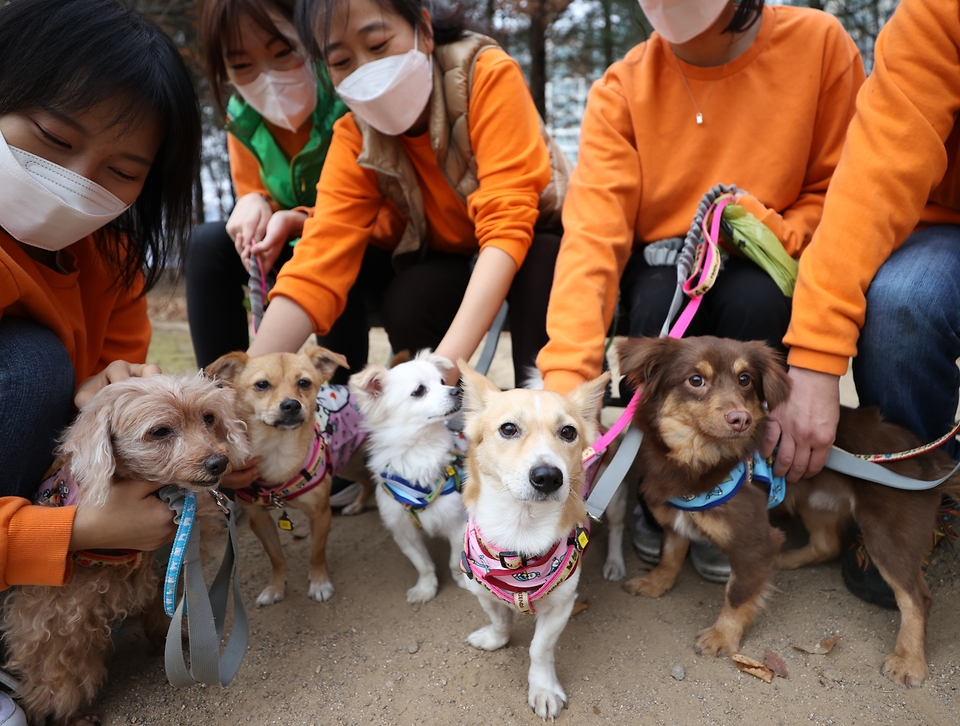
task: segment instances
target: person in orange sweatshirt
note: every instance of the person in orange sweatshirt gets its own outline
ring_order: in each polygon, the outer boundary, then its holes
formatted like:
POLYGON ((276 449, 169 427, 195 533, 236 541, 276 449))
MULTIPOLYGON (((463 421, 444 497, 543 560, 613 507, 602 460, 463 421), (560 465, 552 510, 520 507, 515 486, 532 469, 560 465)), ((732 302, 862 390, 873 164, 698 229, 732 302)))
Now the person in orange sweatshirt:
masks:
POLYGON ((471 356, 505 299, 509 300, 515 375, 521 380, 546 338, 545 313, 559 239, 557 229, 569 163, 546 136, 518 64, 486 37, 464 31, 464 10, 446 7, 432 16, 421 0, 306 0, 296 18, 301 37, 326 64, 331 81, 352 112, 339 119, 318 186, 316 207, 290 260, 281 271, 250 354, 297 349, 312 331, 324 336, 344 309, 348 294, 366 268, 385 259, 393 263, 376 285, 366 288, 379 297, 382 320, 394 351, 431 347, 450 361, 471 356), (370 242, 374 221, 381 212, 396 217, 403 235, 387 244, 370 242), (472 271, 470 258, 480 252, 472 271))
MULTIPOLYGON (((791 324, 786 339, 793 391, 787 405, 776 410, 765 447, 768 453, 779 442, 775 472, 794 480, 822 469, 834 439, 839 413, 839 381, 853 356, 853 374, 861 405, 878 405, 885 418, 906 427, 928 442, 951 430, 958 408, 960 341, 960 125, 960 68, 956 50, 960 42, 960 4, 955 0, 934 3, 903 0, 876 40, 874 71, 861 90, 841 158, 827 196, 822 222, 801 262, 791 324)), ((852 550, 843 558, 844 579, 856 595, 879 604, 896 607, 892 594, 878 574, 866 572, 852 550)), ((955 458, 960 458, 960 445, 952 439, 945 448, 955 458)), ((955 504, 943 509, 941 527, 955 514, 955 504)))
POLYGON ((128 377, 160 373, 157 367, 144 364, 151 333, 144 294, 172 260, 180 259, 191 221, 191 191, 199 156, 201 126, 196 96, 178 50, 160 28, 114 0, 18 0, 0 7, 0 409, 0 589, 19 584, 60 585, 72 575, 70 551, 90 548, 156 550, 176 533, 170 509, 153 494, 157 485, 143 482, 115 488, 105 508, 43 507, 30 505, 51 462, 56 440, 77 406, 81 407, 102 387, 128 377))
MULTIPOLYGON (((644 255, 647 244, 686 235, 703 194, 718 183, 736 185, 744 194, 736 201, 771 230, 791 256, 799 258, 816 230, 864 72, 857 48, 836 18, 819 11, 791 6, 765 6, 762 0, 639 1, 656 32, 612 66, 591 89, 581 129, 579 156, 563 211, 564 235, 547 317, 549 341, 537 359, 546 388, 564 393, 601 372, 605 340, 620 296, 632 337, 657 335, 667 314, 676 285, 676 268, 652 265, 644 255)), ((790 318, 791 301, 765 271, 747 259, 730 256, 686 333, 764 341, 781 348, 790 318)), ((715 569, 704 559, 698 569, 706 578, 725 579, 728 565, 719 561, 715 569)), ((642 558, 659 558, 659 537, 649 537, 649 548, 634 538, 642 558)))

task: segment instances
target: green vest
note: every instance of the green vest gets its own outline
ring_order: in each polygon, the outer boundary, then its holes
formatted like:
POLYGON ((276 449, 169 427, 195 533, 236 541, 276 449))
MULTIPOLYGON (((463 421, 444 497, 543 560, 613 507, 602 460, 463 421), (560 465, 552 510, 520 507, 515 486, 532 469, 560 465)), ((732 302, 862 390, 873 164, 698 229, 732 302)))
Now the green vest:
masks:
POLYGON ((228 119, 225 128, 253 154, 259 164, 261 181, 272 199, 283 209, 292 209, 299 206, 314 207, 316 198, 316 187, 325 158, 331 142, 333 125, 348 109, 333 90, 321 63, 316 65, 318 96, 317 105, 311 117, 312 123, 310 138, 302 150, 289 161, 259 113, 237 95, 233 95, 228 104, 228 119))

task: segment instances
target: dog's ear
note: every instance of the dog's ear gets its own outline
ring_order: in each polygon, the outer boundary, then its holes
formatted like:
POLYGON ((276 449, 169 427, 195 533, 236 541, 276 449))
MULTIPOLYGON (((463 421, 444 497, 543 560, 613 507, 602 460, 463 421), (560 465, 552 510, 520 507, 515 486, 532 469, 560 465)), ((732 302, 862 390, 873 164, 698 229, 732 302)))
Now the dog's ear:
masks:
POLYGON ((429 362, 436 366, 441 372, 446 373, 454 368, 454 364, 444 357, 433 353, 431 349, 427 348, 417 352, 415 359, 429 362))
POLYGON ((787 401, 791 390, 791 381, 787 374, 782 355, 777 351, 766 344, 758 341, 748 342, 751 351, 752 365, 758 373, 760 379, 758 383, 758 392, 762 400, 766 401, 768 410, 772 411, 787 401))
POLYGON ((388 370, 381 364, 368 364, 362 371, 351 376, 349 380, 349 385, 352 391, 362 400, 373 400, 378 398, 382 395, 388 370))
POLYGON ((463 408, 475 413, 483 410, 492 394, 501 392, 499 388, 490 380, 470 367, 466 361, 461 358, 456 362, 461 372, 461 379, 463 387, 463 408))
POLYGON ((79 413, 75 421, 65 432, 56 453, 67 461, 74 478, 79 484, 78 503, 95 506, 105 506, 116 467, 116 460, 112 443, 112 420, 119 398, 113 386, 108 385, 97 393, 79 413))
POLYGON ((222 356, 204 368, 204 372, 207 377, 218 378, 232 383, 242 372, 246 367, 250 357, 244 351, 233 351, 222 356))
POLYGON ((570 392, 567 397, 578 409, 584 419, 589 422, 599 421, 605 390, 611 376, 610 372, 604 372, 598 377, 590 381, 585 382, 579 385, 570 392))
POLYGON ((333 352, 320 346, 309 346, 304 350, 304 354, 310 359, 313 366, 320 376, 322 381, 326 382, 330 379, 338 367, 349 368, 347 360, 343 355, 333 352))
POLYGON ((678 341, 672 338, 629 338, 618 344, 619 364, 620 372, 633 382, 638 384, 648 382, 673 355, 678 341))

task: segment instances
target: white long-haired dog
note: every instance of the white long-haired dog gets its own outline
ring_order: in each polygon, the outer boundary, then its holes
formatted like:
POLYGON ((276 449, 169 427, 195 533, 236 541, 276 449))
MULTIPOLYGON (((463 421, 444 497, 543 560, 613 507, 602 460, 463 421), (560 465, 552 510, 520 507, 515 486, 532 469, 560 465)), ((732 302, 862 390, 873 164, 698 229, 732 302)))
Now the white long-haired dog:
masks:
POLYGON ((460 409, 459 388, 444 385, 443 374, 452 367, 447 360, 425 349, 414 358, 391 369, 372 364, 350 378, 350 385, 368 432, 368 467, 376 483, 376 498, 382 519, 400 548, 413 564, 419 575, 416 585, 407 591, 407 602, 425 603, 436 596, 438 585, 435 566, 426 548, 424 535, 445 537, 451 544, 450 569, 456 582, 462 586, 459 564, 466 518, 460 496, 462 438, 447 428, 445 422, 460 409))
MULTIPOLYGON (((42 503, 53 505, 76 504, 78 508, 104 506, 111 488, 129 481, 149 481, 197 490, 213 490, 233 462, 242 462, 247 456, 243 425, 233 414, 233 392, 199 376, 184 378, 168 375, 141 377, 106 385, 80 412, 74 424, 67 429, 58 450, 57 472, 41 489, 42 503)), ((10 590, 3 605, 2 637, 8 653, 7 667, 20 678, 20 702, 33 724, 49 718, 56 724, 84 725, 99 724, 99 718, 82 712, 94 699, 106 675, 105 659, 114 626, 125 617, 142 614, 151 645, 162 646, 168 621, 162 611, 152 552, 74 553, 73 577, 62 587, 24 586, 10 590)))

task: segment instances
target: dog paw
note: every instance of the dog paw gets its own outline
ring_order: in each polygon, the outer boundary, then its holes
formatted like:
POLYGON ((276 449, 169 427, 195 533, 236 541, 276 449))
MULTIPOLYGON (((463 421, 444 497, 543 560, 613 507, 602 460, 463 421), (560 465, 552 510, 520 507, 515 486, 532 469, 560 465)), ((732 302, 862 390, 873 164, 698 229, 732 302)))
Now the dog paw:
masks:
POLYGON ((646 597, 657 598, 666 593, 669 588, 660 578, 657 578, 652 572, 645 575, 637 577, 627 581, 623 586, 624 590, 633 595, 641 595, 646 597))
POLYGON ((894 653, 886 659, 881 670, 882 674, 891 680, 907 687, 919 687, 928 675, 928 667, 922 658, 910 658, 894 653))
POLYGON ((488 651, 495 651, 505 646, 509 639, 509 633, 501 633, 492 625, 488 625, 471 633, 467 639, 468 644, 478 649, 488 651))
POLYGON ((325 602, 331 599, 334 593, 335 589, 332 583, 327 581, 323 582, 311 582, 309 588, 308 597, 318 602, 325 602))
POLYGON ((716 657, 723 655, 729 655, 738 652, 739 646, 739 640, 732 639, 728 634, 724 633, 714 626, 702 630, 699 634, 695 648, 698 654, 710 655, 716 657))
POLYGON ((528 702, 533 711, 544 721, 556 719, 567 705, 567 696, 558 682, 550 686, 540 687, 530 686, 528 702))
POLYGON ((94 713, 79 713, 68 719, 66 722, 69 726, 101 726, 101 719, 99 715, 94 713))
POLYGON ((418 604, 425 603, 431 600, 436 596, 438 588, 438 582, 436 576, 434 575, 430 577, 421 577, 415 586, 409 589, 406 594, 406 599, 409 604, 418 604))
POLYGON ((603 578, 608 581, 617 581, 623 579, 626 574, 626 567, 622 555, 619 557, 613 556, 607 558, 602 570, 603 578))
POLYGON ((271 586, 267 586, 256 599, 256 605, 259 607, 271 605, 283 600, 285 595, 285 589, 271 586))

